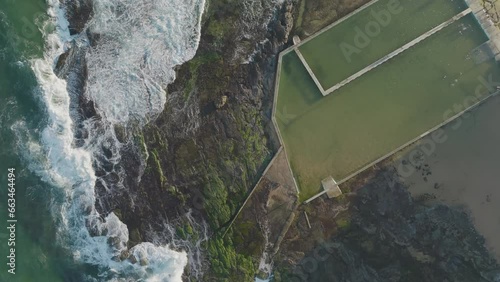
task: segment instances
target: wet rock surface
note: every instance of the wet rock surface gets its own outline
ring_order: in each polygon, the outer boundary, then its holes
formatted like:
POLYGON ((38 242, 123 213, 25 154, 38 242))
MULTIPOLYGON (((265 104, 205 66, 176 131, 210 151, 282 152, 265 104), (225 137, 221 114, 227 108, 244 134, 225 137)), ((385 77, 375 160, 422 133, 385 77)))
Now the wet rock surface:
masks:
POLYGON ((291 224, 296 216, 296 211, 298 204, 298 197, 297 192, 287 161, 284 150, 280 150, 275 158, 250 197, 239 215, 234 222, 231 231, 232 238, 238 252, 250 256, 256 265, 259 265, 259 273, 261 278, 266 279, 272 271, 271 267, 273 258, 278 251, 282 240, 291 224))
POLYGON ((428 204, 425 199, 414 200, 403 185, 397 182, 392 186, 387 183, 387 176, 393 172, 381 171, 363 187, 350 193, 337 201, 322 199, 312 203, 315 207, 302 207, 309 210, 312 228, 308 229, 303 220, 298 220, 287 236, 283 243, 278 281, 500 281, 500 267, 485 247, 483 238, 476 231, 467 213, 459 209, 437 204, 428 204))
MULTIPOLYGON (((119 164, 110 162, 116 154, 113 148, 103 148, 94 168, 99 179, 96 183, 97 210, 104 217, 113 211, 128 227, 130 236, 129 247, 142 241, 150 241, 158 243, 172 243, 173 248, 194 244, 203 237, 203 228, 187 221, 185 215, 190 209, 195 222, 201 224, 207 221, 215 238, 244 200, 272 156, 275 145, 266 137, 273 133, 266 133, 270 118, 277 54, 285 47, 292 24, 291 14, 293 6, 288 1, 281 5, 272 1, 257 3, 244 1, 231 3, 223 1, 213 1, 204 15, 202 36, 199 49, 194 59, 178 68, 176 81, 169 86, 165 111, 143 128, 131 124, 113 128, 114 135, 121 144, 119 164)), ((78 140, 84 140, 88 134, 81 125, 86 121, 99 119, 91 101, 85 97, 86 77, 85 48, 91 48, 74 43, 59 59, 57 70, 59 76, 68 80, 68 86, 74 94, 71 98, 72 106, 77 110, 75 116, 78 140)), ((99 35, 86 30, 85 26, 92 14, 91 0, 65 2, 71 33, 87 38, 90 46, 98 44, 99 35)), ((210 278, 209 265, 220 260, 211 253, 210 262, 204 264, 210 278)), ((243 276, 232 276, 242 281, 252 277, 252 269, 243 276)), ((96 122, 91 130, 107 130, 96 122)), ((225 272, 233 272, 232 265, 221 268, 225 272)), ((243 266, 244 258, 238 255, 237 262, 243 266)), ((222 275, 217 272, 214 277, 222 275)))
MULTIPOLYGON (((204 277, 204 281, 251 281, 256 271, 250 264, 266 248, 264 229, 256 224, 240 236, 244 245, 254 238, 258 239, 252 254, 231 240, 218 237, 243 202, 277 148, 276 136, 270 124, 277 56, 290 42, 292 30, 300 13, 297 1, 286 1, 280 5, 263 2, 248 14, 247 1, 223 1, 213 0, 204 16, 202 37, 197 54, 194 59, 177 68, 177 80, 169 88, 164 112, 142 129, 132 124, 114 130, 122 143, 120 165, 109 164, 95 168, 100 180, 96 185, 97 209, 104 216, 113 211, 129 228, 131 245, 146 241, 182 243, 172 246, 181 248, 184 241, 197 242, 204 232, 184 216, 189 209, 196 223, 207 222, 212 238, 208 245, 203 245, 204 277), (111 191, 108 187, 127 187, 111 191)), ((414 200, 400 184, 390 187, 386 178, 377 177, 337 200, 319 200, 312 206, 300 206, 291 228, 285 236, 274 261, 277 267, 276 280, 281 281, 499 281, 498 266, 484 248, 482 239, 475 231, 465 213, 444 206, 428 205, 424 199, 414 200), (302 211, 308 211, 312 226, 309 230, 302 211)), ((58 75, 72 82, 69 87, 79 120, 98 119, 93 103, 84 97, 86 75, 84 47, 74 46, 60 58, 57 67, 58 75)), ((302 20, 304 27, 295 32, 302 36, 330 23, 326 18, 333 20, 355 9, 367 1, 322 1, 307 1, 302 20)), ((265 207, 264 201, 273 206, 284 201, 279 196, 280 186, 272 182, 264 182, 262 193, 257 193, 251 209, 242 216, 248 219, 268 213, 273 223, 280 220, 265 207)), ((85 31, 85 25, 92 14, 91 0, 65 1, 72 34, 85 31)), ((77 123, 77 140, 83 141, 87 134, 77 123)), ((86 32, 91 45, 99 41, 99 35, 86 32)), ((273 226, 272 232, 274 241, 280 228, 273 226)), ((287 207, 285 214, 290 214, 291 207, 287 207)))
POLYGON ((70 24, 69 26, 70 32, 72 35, 80 33, 84 30, 86 24, 91 17, 92 13, 92 0, 61 0, 62 4, 66 11, 66 16, 70 24))

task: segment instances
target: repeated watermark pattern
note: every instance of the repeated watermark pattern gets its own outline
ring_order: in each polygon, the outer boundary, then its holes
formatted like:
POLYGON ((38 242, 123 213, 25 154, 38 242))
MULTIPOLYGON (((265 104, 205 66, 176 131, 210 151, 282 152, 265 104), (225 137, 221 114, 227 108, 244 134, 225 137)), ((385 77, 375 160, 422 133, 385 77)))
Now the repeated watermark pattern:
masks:
POLYGON ((390 24, 393 18, 393 15, 397 15, 403 11, 403 8, 399 0, 390 0, 384 9, 377 12, 374 8, 369 12, 373 20, 369 21, 364 27, 357 26, 353 29, 354 35, 351 42, 341 42, 339 46, 347 62, 352 62, 352 55, 359 55, 363 50, 369 46, 374 38, 381 34, 382 30, 390 24))
MULTIPOLYGON (((500 80, 496 81, 491 73, 486 78, 482 76, 477 78, 479 82, 473 95, 467 96, 461 103, 455 104, 448 109, 443 114, 443 122, 452 130, 456 131, 463 125, 464 121, 471 116, 469 110, 479 104, 491 95, 497 94, 500 89, 500 80)), ((406 155, 406 157, 401 159, 395 166, 398 174, 403 179, 411 177, 424 162, 429 157, 436 153, 437 145, 442 144, 449 140, 449 136, 443 128, 439 128, 431 133, 426 137, 420 140, 419 144, 406 155)), ((391 179, 388 183, 393 187, 396 180, 391 179)), ((385 179, 389 180, 390 176, 385 179)))
MULTIPOLYGON (((405 157, 397 161, 395 165, 396 171, 399 178, 395 178, 393 172, 387 172, 383 175, 389 187, 394 188, 398 182, 408 178, 418 171, 417 168, 423 165, 427 158, 436 153, 439 144, 443 144, 450 140, 447 130, 451 130, 455 131, 460 129, 464 123, 464 121, 472 116, 469 112, 474 108, 479 105, 490 97, 497 95, 500 90, 500 80, 496 80, 491 73, 485 77, 481 76, 477 78, 479 82, 475 90, 474 94, 468 96, 460 103, 453 105, 443 113, 443 126, 435 130, 422 139, 407 153, 405 157)), ((322 263, 329 259, 336 249, 337 244, 333 242, 327 242, 325 241, 312 250, 309 255, 302 259, 289 278, 289 281, 298 282, 309 281, 310 275, 316 271, 322 263)))
POLYGON ((317 271, 321 263, 325 262, 327 260, 335 253, 337 244, 330 242, 325 241, 320 244, 315 248, 312 251, 309 255, 302 259, 299 265, 293 271, 291 276, 288 281, 293 282, 309 281, 309 276, 313 273, 317 271))

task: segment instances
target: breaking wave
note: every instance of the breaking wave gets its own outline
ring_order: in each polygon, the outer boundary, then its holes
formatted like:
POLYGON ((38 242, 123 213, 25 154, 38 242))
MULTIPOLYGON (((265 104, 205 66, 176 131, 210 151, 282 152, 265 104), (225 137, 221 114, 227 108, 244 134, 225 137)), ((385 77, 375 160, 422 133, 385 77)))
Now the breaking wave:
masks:
MULTIPOLYGON (((201 15, 204 7, 204 0, 145 0, 141 1, 121 0, 94 0, 94 15, 88 26, 92 33, 100 35, 99 44, 91 47, 87 55, 88 79, 85 95, 95 102, 97 112, 101 117, 101 132, 90 134, 85 146, 75 147, 74 132, 75 128, 66 81, 57 77, 54 71, 56 60, 65 50, 65 46, 74 39, 69 35, 68 24, 58 0, 48 0, 50 19, 40 28, 46 39, 44 58, 31 60, 31 66, 39 85, 38 94, 47 113, 47 125, 38 136, 21 136, 28 156, 31 168, 45 181, 57 188, 51 200, 51 208, 58 231, 58 241, 72 252, 75 261, 98 266, 99 277, 88 278, 112 281, 180 281, 188 260, 187 253, 172 250, 168 245, 160 246, 149 243, 142 243, 131 248, 127 247, 129 235, 127 226, 112 212, 104 218, 96 209, 95 185, 98 180, 93 165, 101 152, 95 152, 107 146, 115 148, 113 158, 119 159, 119 143, 116 138, 101 138, 96 135, 113 136, 113 125, 126 123, 133 119, 142 123, 161 112, 166 99, 165 87, 175 79, 174 67, 192 58, 199 44, 201 15)), ((14 125, 16 132, 25 131, 23 122, 14 125)))
POLYGON ((205 2, 197 0, 94 0, 94 14, 88 26, 91 33, 99 35, 98 44, 91 49, 87 56, 88 68, 88 86, 87 93, 90 99, 95 102, 101 112, 109 122, 116 123, 126 122, 131 118, 142 121, 161 112, 166 101, 166 95, 164 88, 175 79, 174 67, 192 59, 196 52, 200 38, 200 22, 205 2))

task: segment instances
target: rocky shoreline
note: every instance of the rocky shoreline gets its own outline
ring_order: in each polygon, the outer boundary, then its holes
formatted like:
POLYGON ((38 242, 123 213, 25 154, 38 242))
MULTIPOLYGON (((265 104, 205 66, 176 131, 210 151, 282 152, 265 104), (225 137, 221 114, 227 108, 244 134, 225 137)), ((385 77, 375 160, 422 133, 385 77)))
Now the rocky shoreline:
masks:
POLYGON ((430 201, 425 197, 413 198, 405 186, 400 181, 395 170, 389 168, 391 163, 385 163, 383 167, 364 173, 365 183, 351 183, 352 190, 336 200, 319 198, 313 206, 307 205, 299 208, 308 212, 311 224, 309 229, 304 217, 299 218, 289 231, 281 246, 283 250, 277 258, 277 281, 498 281, 500 277, 500 267, 485 246, 484 238, 478 234, 468 215, 465 211, 430 201))
MULTIPOLYGON (((223 237, 227 225, 246 198, 278 148, 271 117, 277 57, 280 51, 288 47, 292 34, 307 35, 364 4, 367 0, 305 1, 233 1, 213 0, 208 2, 203 18, 201 41, 195 58, 177 68, 177 78, 167 89, 167 102, 163 112, 143 128, 133 124, 113 128, 117 136, 125 145, 121 150, 120 175, 106 173, 107 166, 96 168, 97 175, 112 186, 121 180, 127 189, 116 189, 111 193, 101 184, 96 185, 97 209, 104 216, 113 212, 129 227, 130 246, 145 241, 171 244, 175 248, 188 250, 194 257, 185 273, 185 281, 253 281, 265 243, 265 231, 261 224, 245 225, 245 221, 262 215, 262 203, 269 200, 274 184, 267 182, 242 215, 239 232, 230 231, 223 237), (252 251, 240 246, 251 246, 252 251)), ((397 281, 406 278, 417 279, 419 271, 431 273, 426 278, 439 280, 449 274, 460 281, 464 278, 494 277, 496 266, 482 246, 477 245, 477 236, 464 214, 443 206, 429 207, 413 200, 402 186, 388 189, 386 180, 375 174, 367 178, 365 186, 335 203, 322 202, 317 207, 292 205, 297 214, 280 246, 272 246, 278 251, 275 258, 276 281, 370 281, 374 276, 381 281, 397 281), (319 246, 326 246, 336 251, 317 262, 317 272, 306 268, 311 253, 319 246), (303 210, 312 216, 314 228, 310 229, 304 227, 303 210), (442 249, 435 249, 435 245, 442 241, 446 243, 442 249), (382 265, 386 257, 390 258, 388 265, 382 265), (464 247, 454 251, 453 245, 464 247), (331 209, 332 205, 345 208, 331 209), (438 234, 428 237, 429 232, 438 234)), ((58 60, 57 71, 59 76, 67 79, 77 118, 76 144, 83 141, 87 134, 81 125, 87 119, 98 119, 93 103, 83 95, 86 82, 85 44, 76 43, 58 60)), ((92 0, 70 1, 65 2, 71 33, 76 34, 84 32, 91 46, 98 43, 100 37, 85 30, 85 24, 92 15, 92 0)))
MULTIPOLYGON (((286 43, 292 26, 292 6, 289 2, 282 5, 270 2, 248 13, 243 3, 228 4, 211 0, 204 15, 203 32, 198 52, 194 59, 178 68, 176 81, 168 87, 168 101, 164 112, 144 128, 130 125, 125 128, 115 127, 116 136, 127 145, 121 148, 121 162, 118 168, 114 164, 112 169, 121 171, 126 178, 122 180, 127 190, 114 189, 112 194, 107 190, 120 180, 118 174, 109 174, 107 167, 96 167, 96 173, 107 185, 96 183, 97 210, 104 216, 113 211, 128 227, 130 232, 130 246, 145 241, 172 243, 175 248, 193 250, 198 242, 203 241, 202 249, 208 249, 213 242, 205 242, 206 226, 201 222, 207 222, 215 244, 224 244, 216 238, 244 199, 273 153, 273 141, 265 141, 270 134, 265 126, 269 123, 276 62, 276 56, 286 43)), ((85 27, 92 14, 92 1, 65 1, 65 6, 72 34, 80 34, 80 38, 88 39, 89 45, 74 42, 67 52, 60 57, 56 67, 58 75, 67 80, 74 112, 77 146, 79 141, 83 143, 87 133, 82 125, 86 119, 99 119, 92 102, 83 95, 86 84, 86 49, 99 43, 99 34, 91 34, 85 27)), ((248 270, 241 278, 246 281, 255 274, 249 259, 235 253, 232 247, 228 251, 236 257, 220 269, 232 277, 236 262, 247 262, 248 270)), ((208 253, 202 257, 204 277, 220 277, 221 273, 213 273, 209 265, 220 261, 225 254, 208 253)), ((193 275, 187 268, 186 278, 193 275)))

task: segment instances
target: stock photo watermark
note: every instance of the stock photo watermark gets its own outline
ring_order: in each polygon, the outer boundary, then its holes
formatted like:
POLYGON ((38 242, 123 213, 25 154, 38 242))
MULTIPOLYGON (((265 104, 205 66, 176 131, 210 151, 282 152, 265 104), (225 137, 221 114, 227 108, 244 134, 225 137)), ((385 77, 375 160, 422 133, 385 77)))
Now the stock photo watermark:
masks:
MULTIPOLYGON (((478 77, 479 84, 476 86, 474 94, 465 97, 462 103, 455 104, 443 113, 443 122, 440 127, 430 133, 426 136, 420 139, 418 145, 414 148, 394 166, 400 179, 405 179, 411 177, 426 160, 435 153, 439 145, 447 142, 450 138, 443 127, 448 126, 450 129, 455 131, 461 128, 465 120, 471 117, 470 111, 471 111, 492 96, 497 95, 500 90, 500 80, 494 80, 493 74, 489 74, 486 78, 482 76, 478 77)), ((393 178, 388 173, 385 177, 390 187, 394 187, 397 180, 393 178)))
MULTIPOLYGON (((426 159, 436 153, 438 149, 438 145, 446 143, 450 138, 448 130, 458 131, 467 119, 473 116, 469 113, 490 98, 497 95, 500 91, 500 79, 496 79, 492 74, 485 76, 481 76, 477 78, 479 83, 476 87, 474 93, 464 98, 461 103, 456 103, 442 113, 442 123, 434 130, 430 131, 423 137, 418 140, 415 147, 394 165, 400 180, 410 177, 418 171, 418 167, 422 166, 426 159)), ((318 271, 319 267, 333 255, 338 248, 338 244, 331 242, 323 242, 305 256, 291 274, 290 281, 297 282, 302 282, 309 281, 312 273, 318 271)), ((398 181, 391 172, 386 172, 384 176, 388 185, 393 188, 398 181)), ((296 117, 292 114, 288 113, 277 115, 278 118, 289 117, 296 117)), ((284 122, 291 122, 286 118, 284 122)))
POLYGON ((6 243, 8 247, 7 264, 8 268, 7 272, 11 274, 16 274, 16 226, 17 222, 16 211, 16 179, 15 168, 9 168, 7 172, 7 193, 7 211, 8 217, 7 222, 8 238, 6 243))
POLYGON ((351 42, 340 42, 339 47, 348 63, 352 62, 352 56, 360 54, 364 48, 367 48, 375 37, 381 34, 383 28, 388 27, 394 16, 402 12, 403 8, 399 0, 391 0, 383 10, 377 11, 373 9, 370 12, 370 16, 374 19, 370 21, 363 27, 356 26, 353 31, 354 35, 351 42))
POLYGON ((298 265, 299 267, 295 268, 289 281, 292 282, 298 282, 309 281, 309 276, 318 270, 320 264, 327 260, 333 255, 337 248, 337 244, 330 242, 325 241, 312 250, 311 254, 302 259, 302 260, 298 265))

